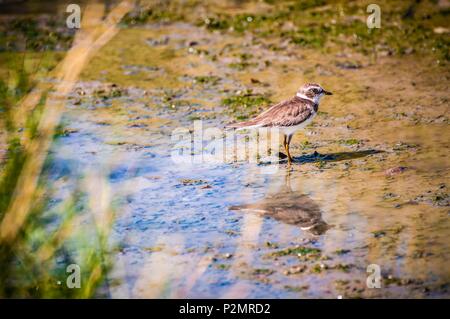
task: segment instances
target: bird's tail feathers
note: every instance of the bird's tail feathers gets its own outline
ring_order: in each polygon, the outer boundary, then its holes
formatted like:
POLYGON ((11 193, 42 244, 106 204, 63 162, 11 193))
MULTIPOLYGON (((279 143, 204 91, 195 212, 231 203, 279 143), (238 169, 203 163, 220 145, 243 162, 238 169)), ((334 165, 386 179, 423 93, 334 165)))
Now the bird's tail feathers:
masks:
POLYGON ((234 130, 247 129, 252 128, 256 126, 254 122, 252 121, 245 121, 247 122, 242 122, 238 123, 230 124, 225 127, 225 129, 236 129, 234 130))

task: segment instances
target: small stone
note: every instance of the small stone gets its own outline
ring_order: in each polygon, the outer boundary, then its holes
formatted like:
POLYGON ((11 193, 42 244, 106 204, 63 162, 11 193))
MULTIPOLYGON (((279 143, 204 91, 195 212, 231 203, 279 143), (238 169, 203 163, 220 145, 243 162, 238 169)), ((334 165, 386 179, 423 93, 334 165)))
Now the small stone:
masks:
POLYGON ((389 169, 385 171, 385 175, 389 177, 391 177, 398 174, 402 173, 408 169, 407 167, 400 166, 398 167, 394 167, 389 169))
POLYGON ((406 49, 405 49, 404 53, 408 55, 414 53, 414 48, 410 47, 406 49))
POLYGON ((286 275, 296 274, 303 273, 306 269, 307 267, 304 265, 300 265, 296 266, 293 266, 287 270, 283 272, 286 275))
POLYGON ((437 27, 433 29, 434 33, 439 34, 449 33, 450 31, 450 29, 443 27, 437 27))

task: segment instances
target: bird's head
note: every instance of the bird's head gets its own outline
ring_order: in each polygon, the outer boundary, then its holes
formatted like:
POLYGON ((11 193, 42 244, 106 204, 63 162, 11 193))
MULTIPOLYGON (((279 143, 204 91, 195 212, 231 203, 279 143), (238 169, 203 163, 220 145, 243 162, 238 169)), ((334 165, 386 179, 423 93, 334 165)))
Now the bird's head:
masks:
POLYGON ((319 84, 312 83, 308 83, 308 84, 303 85, 298 91, 296 95, 301 98, 305 98, 310 100, 317 104, 319 103, 321 98, 325 95, 332 95, 332 93, 323 89, 319 84))

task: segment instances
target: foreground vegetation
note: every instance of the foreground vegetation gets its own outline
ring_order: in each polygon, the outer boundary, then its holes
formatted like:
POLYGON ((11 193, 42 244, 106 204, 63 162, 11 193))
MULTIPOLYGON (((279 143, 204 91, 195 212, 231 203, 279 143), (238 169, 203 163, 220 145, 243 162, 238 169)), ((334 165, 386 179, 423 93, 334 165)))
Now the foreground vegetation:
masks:
MULTIPOLYGON (((1 49, 10 51, 0 53, 1 64, 0 97, 0 143, 2 151, 0 162, 0 263, 2 270, 0 276, 0 298, 88 298, 105 294, 105 277, 110 268, 109 255, 110 248, 109 234, 113 217, 113 210, 108 199, 109 190, 101 175, 89 173, 76 177, 68 194, 59 200, 55 200, 55 193, 62 191, 50 181, 49 176, 55 160, 49 151, 57 139, 65 134, 64 126, 60 121, 61 95, 67 94, 66 89, 83 67, 76 50, 65 53, 55 51, 69 47, 72 39, 71 35, 53 38, 44 30, 39 30, 38 26, 42 26, 41 15, 31 18, 17 18, 7 32, 2 22, 1 49), (11 45, 11 41, 20 42, 21 46, 11 45), (16 54, 11 51, 22 51, 16 54), (58 64, 63 56, 63 62, 58 64)), ((57 29, 65 20, 51 20, 50 26, 57 29)), ((45 24, 50 21, 44 18, 45 24)))

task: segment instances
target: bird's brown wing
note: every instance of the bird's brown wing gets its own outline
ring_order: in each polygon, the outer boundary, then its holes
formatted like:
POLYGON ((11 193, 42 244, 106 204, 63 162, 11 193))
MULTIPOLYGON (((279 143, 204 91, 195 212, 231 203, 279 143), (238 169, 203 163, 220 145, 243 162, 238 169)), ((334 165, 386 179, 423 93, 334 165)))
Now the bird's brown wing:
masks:
POLYGON ((312 115, 313 111, 313 106, 309 102, 299 99, 294 98, 278 104, 269 109, 255 118, 255 122, 265 127, 285 127, 294 126, 302 123, 312 115))
POLYGON ((275 126, 294 126, 300 124, 313 114, 314 106, 312 102, 296 97, 290 99, 274 105, 253 119, 248 121, 229 125, 227 128, 243 128, 253 126, 271 127, 275 126))

